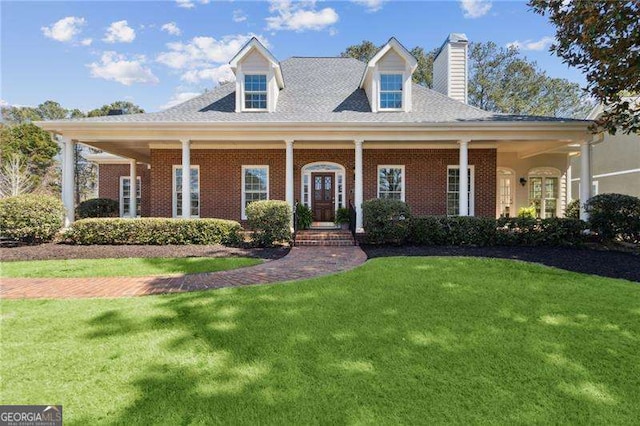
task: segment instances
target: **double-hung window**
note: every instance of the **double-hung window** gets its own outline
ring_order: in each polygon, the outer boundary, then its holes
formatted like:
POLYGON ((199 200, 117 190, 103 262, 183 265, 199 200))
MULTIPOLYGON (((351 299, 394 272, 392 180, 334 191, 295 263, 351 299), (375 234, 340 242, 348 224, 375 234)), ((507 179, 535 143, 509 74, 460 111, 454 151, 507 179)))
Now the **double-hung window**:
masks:
MULTIPOLYGON (((183 173, 182 166, 173 166, 173 217, 182 217, 183 206, 182 179, 183 173)), ((193 217, 200 217, 200 195, 199 188, 200 184, 199 179, 199 166, 191 166, 190 175, 190 215, 193 217)))
POLYGON ((404 167, 403 165, 378 165, 378 198, 394 199, 403 201, 405 200, 404 167))
POLYGON ((402 109, 403 74, 380 74, 380 109, 402 109))
MULTIPOLYGON (((120 217, 130 217, 131 186, 131 180, 129 176, 121 176, 120 179, 119 204, 120 204, 120 217)), ((137 179, 136 192, 136 216, 141 216, 141 179, 138 175, 137 179)))
MULTIPOLYGON (((447 215, 454 216, 459 215, 460 180, 460 170, 459 166, 448 166, 447 171, 447 215)), ((468 211, 470 216, 474 216, 474 167, 469 165, 468 172, 468 185, 467 189, 468 195, 468 211)))
POLYGON ((244 76, 244 101, 245 109, 256 110, 267 110, 267 84, 266 75, 262 74, 248 74, 244 76))
POLYGON ((269 199, 269 173, 268 166, 242 166, 242 219, 246 219, 246 208, 251 202, 269 199))

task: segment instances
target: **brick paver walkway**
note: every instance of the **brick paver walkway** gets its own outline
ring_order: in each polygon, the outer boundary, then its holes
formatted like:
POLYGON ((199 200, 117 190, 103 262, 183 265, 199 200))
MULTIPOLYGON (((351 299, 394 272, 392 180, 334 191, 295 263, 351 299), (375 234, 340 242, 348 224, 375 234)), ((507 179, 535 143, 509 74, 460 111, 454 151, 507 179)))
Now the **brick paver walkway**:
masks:
POLYGON ((303 279, 349 270, 365 262, 367 258, 366 254, 357 246, 345 247, 295 247, 283 258, 266 262, 255 266, 218 272, 184 275, 144 277, 76 278, 3 278, 0 287, 0 298, 12 299, 25 298, 69 298, 124 297, 166 293, 181 292, 270 283, 303 279))

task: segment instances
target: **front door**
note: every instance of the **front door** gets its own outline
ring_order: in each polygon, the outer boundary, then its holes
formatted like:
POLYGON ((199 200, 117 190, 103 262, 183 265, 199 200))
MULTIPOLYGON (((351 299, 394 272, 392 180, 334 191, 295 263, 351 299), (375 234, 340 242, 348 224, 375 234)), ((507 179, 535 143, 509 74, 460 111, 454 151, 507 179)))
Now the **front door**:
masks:
POLYGON ((313 184, 313 193, 312 202, 313 220, 317 222, 333 222, 335 213, 334 198, 335 191, 334 184, 334 173, 313 173, 311 177, 313 184))

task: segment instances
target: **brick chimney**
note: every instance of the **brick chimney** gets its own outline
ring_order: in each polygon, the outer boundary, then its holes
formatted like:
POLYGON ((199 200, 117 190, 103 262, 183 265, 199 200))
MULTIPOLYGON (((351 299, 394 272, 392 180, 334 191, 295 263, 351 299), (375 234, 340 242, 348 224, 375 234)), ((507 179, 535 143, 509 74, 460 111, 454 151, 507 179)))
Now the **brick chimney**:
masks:
POLYGON ((467 90, 468 73, 467 58, 468 40, 465 34, 459 33, 451 33, 447 38, 436 55, 433 66, 433 89, 448 96, 453 99, 467 103, 467 90))

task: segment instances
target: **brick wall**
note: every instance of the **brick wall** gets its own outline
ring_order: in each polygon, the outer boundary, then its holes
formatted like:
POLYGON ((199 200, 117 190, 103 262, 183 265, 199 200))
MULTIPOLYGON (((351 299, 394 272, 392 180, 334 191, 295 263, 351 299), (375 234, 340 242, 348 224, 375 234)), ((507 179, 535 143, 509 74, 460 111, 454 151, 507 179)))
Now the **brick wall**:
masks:
MULTIPOLYGON (((191 164, 200 166, 201 217, 215 217, 239 220, 241 213, 241 165, 269 165, 270 199, 285 199, 285 149, 257 150, 191 150, 191 164)), ((384 150, 370 150, 364 149, 364 200, 375 198, 377 194, 377 165, 393 164, 405 166, 405 179, 406 199, 415 214, 446 214, 446 190, 447 166, 458 164, 459 150, 451 149, 424 150, 420 149, 384 150)), ((150 191, 148 185, 143 198, 143 207, 145 195, 150 197, 150 216, 168 217, 172 216, 172 166, 181 164, 181 150, 152 150, 150 179, 153 184, 150 191)), ((492 149, 470 149, 468 163, 475 166, 475 215, 480 216, 495 216, 496 178, 496 151, 492 149)), ((306 164, 318 161, 336 162, 346 168, 345 188, 346 200, 353 200, 354 168, 354 149, 325 150, 317 149, 295 149, 294 154, 294 198, 299 201, 301 192, 301 169, 306 164)))
MULTIPOLYGON (((100 164, 98 167, 98 197, 103 198, 107 198, 119 201, 120 181, 120 176, 130 176, 130 166, 127 164, 100 164)), ((142 164, 137 164, 137 173, 141 180, 141 212, 142 216, 150 216, 151 208, 150 203, 151 197, 150 184, 151 186, 150 171, 146 165, 142 164)))

